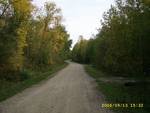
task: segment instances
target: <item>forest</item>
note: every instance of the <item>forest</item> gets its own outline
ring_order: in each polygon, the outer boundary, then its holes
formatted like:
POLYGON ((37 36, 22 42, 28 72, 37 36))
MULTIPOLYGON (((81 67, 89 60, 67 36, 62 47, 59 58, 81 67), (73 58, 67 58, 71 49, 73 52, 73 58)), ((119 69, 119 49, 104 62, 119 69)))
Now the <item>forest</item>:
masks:
POLYGON ((45 79, 53 73, 59 70, 65 66, 64 60, 68 59, 70 53, 70 49, 72 42, 68 33, 65 27, 62 23, 63 17, 61 9, 53 2, 45 2, 44 6, 40 7, 33 4, 32 0, 0 0, 0 101, 4 100, 11 96, 12 96, 26 88, 41 81, 41 80, 45 79))
POLYGON ((62 61, 68 57, 70 51, 70 47, 72 42, 69 38, 69 35, 66 30, 64 25, 61 23, 63 18, 62 16, 61 9, 57 7, 55 3, 51 2, 46 2, 43 8, 39 8, 36 6, 32 4, 32 1, 24 0, 1 0, 0 3, 0 79, 6 79, 6 80, 10 79, 14 80, 18 79, 18 80, 22 78, 21 74, 23 74, 26 69, 39 69, 47 67, 47 66, 62 62, 62 61))
POLYGON ((103 18, 101 21, 101 26, 98 30, 98 33, 90 39, 86 40, 83 36, 79 36, 79 40, 75 45, 72 52, 72 59, 75 61, 82 63, 88 63, 92 64, 98 69, 120 76, 120 75, 129 76, 142 76, 146 77, 149 76, 150 72, 150 2, 147 0, 116 0, 116 5, 112 5, 110 9, 106 12, 103 14, 103 18))

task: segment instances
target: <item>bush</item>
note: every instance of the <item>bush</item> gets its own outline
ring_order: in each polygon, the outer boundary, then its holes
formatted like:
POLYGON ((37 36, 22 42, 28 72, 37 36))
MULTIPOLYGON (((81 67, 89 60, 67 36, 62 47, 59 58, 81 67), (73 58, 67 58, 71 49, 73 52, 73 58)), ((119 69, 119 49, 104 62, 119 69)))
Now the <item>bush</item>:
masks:
POLYGON ((30 78, 31 75, 29 71, 25 69, 24 69, 22 70, 21 70, 19 75, 20 77, 21 82, 22 81, 30 78))
POLYGON ((0 73, 0 80, 4 80, 8 81, 15 82, 23 81, 30 78, 31 75, 29 71, 25 69, 23 69, 19 71, 13 71, 5 73, 0 73))

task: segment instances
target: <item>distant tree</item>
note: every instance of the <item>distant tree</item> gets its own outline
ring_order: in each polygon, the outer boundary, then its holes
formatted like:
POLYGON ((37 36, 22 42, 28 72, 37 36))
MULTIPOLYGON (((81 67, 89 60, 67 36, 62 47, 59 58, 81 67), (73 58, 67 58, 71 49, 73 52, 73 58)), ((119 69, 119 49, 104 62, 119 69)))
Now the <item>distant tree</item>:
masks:
POLYGON ((77 43, 74 47, 72 53, 73 53, 72 56, 73 60, 83 63, 87 62, 86 61, 86 50, 87 40, 84 39, 82 35, 79 36, 79 41, 77 43))

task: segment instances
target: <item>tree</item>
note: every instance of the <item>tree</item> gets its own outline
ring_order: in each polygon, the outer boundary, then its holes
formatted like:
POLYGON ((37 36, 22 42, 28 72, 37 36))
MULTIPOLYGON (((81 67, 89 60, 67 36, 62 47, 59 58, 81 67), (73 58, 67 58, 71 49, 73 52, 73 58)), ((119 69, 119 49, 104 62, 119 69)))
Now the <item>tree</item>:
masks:
POLYGON ((21 0, 17 1, 13 0, 12 1, 6 0, 2 0, 1 3, 1 12, 1 17, 0 15, 1 20, 4 24, 1 26, 0 31, 1 36, 2 36, 0 40, 1 40, 1 47, 2 52, 0 56, 1 62, 1 67, 3 71, 17 71, 21 69, 23 65, 23 50, 26 45, 26 41, 27 29, 28 22, 32 8, 31 6, 31 2, 27 0, 21 0))
POLYGON ((73 53, 72 56, 73 60, 77 61, 78 62, 85 63, 86 61, 86 50, 87 40, 84 39, 82 35, 79 36, 79 41, 78 41, 76 45, 75 43, 75 45, 72 52, 73 53))
MULTIPOLYGON (((88 62, 93 64, 99 69, 101 69, 105 71, 113 73, 116 75, 138 75, 142 77, 142 75, 149 75, 150 71, 150 48, 149 44, 150 40, 150 33, 149 35, 150 27, 150 3, 146 0, 116 0, 116 5, 111 7, 108 11, 104 13, 103 19, 101 22, 102 27, 99 29, 98 33, 95 37, 95 38, 91 40, 91 39, 87 41, 86 48, 86 57, 84 57, 84 61, 86 58, 88 62)), ((82 43, 79 40, 75 46, 73 50, 73 59, 76 61, 81 62, 83 61, 81 53, 85 50, 82 43)))
MULTIPOLYGON (((36 66, 41 68, 45 66, 45 65, 49 65, 62 61, 63 58, 61 57, 64 57, 68 50, 66 50, 64 49, 66 45, 64 44, 67 44, 69 39, 69 36, 66 30, 64 25, 61 24, 61 20, 62 16, 60 8, 57 8, 56 4, 52 2, 46 2, 44 6, 45 6, 39 13, 38 11, 35 18, 34 16, 31 22, 30 20, 30 29, 27 31, 29 32, 28 34, 27 41, 28 45, 26 48, 26 61, 32 62, 31 65, 32 67, 36 66)), ((68 48, 70 48, 70 45, 68 45, 68 48)))
POLYGON ((24 69, 29 68, 33 69, 38 68, 36 69, 44 68, 53 64, 62 62, 63 60, 67 58, 70 51, 70 47, 72 42, 69 39, 69 35, 66 30, 64 25, 61 24, 62 15, 61 13, 61 9, 57 7, 55 3, 51 2, 46 2, 44 6, 44 9, 40 10, 35 6, 33 6, 30 0, 0 0, 0 52, 0 74, 4 76, 4 78, 8 78, 10 74, 12 79, 16 78, 12 75, 20 75, 22 74, 18 74, 24 70, 24 69))

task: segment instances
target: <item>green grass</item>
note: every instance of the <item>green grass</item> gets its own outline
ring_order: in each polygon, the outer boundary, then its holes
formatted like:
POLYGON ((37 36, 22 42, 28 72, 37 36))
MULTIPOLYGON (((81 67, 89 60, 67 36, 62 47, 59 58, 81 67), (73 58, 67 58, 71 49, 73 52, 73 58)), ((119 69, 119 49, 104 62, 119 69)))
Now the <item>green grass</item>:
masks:
POLYGON ((121 83, 111 82, 104 82, 99 79, 101 77, 105 77, 106 75, 106 78, 110 76, 110 75, 105 74, 89 65, 86 65, 85 68, 87 72, 91 76, 96 80, 98 87, 97 85, 98 90, 99 90, 107 97, 105 98, 108 103, 140 103, 144 103, 144 108, 113 108, 113 110, 117 113, 148 113, 150 112, 149 103, 150 105, 149 97, 150 91, 149 86, 145 88, 146 87, 140 86, 125 86, 125 85, 121 83))
POLYGON ((36 70, 32 71, 30 70, 29 72, 31 75, 29 78, 21 82, 12 82, 4 80, 0 80, 0 101, 3 101, 12 96, 18 93, 31 86, 38 83, 43 80, 45 80, 49 78, 54 76, 56 72, 65 67, 66 65, 67 67, 67 63, 64 63, 60 64, 54 65, 48 68, 47 68, 43 71, 44 70, 40 71, 36 71, 38 70, 34 71, 36 70))

